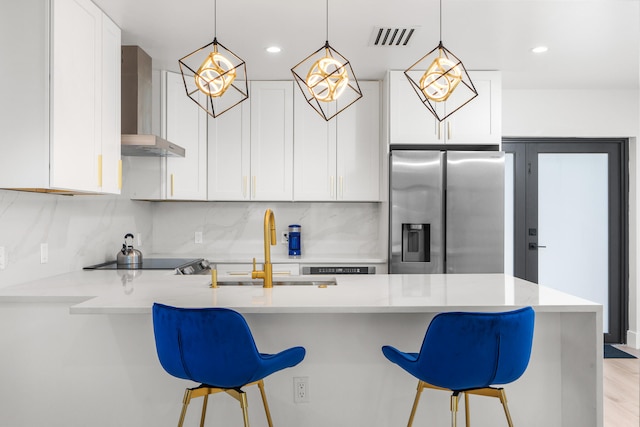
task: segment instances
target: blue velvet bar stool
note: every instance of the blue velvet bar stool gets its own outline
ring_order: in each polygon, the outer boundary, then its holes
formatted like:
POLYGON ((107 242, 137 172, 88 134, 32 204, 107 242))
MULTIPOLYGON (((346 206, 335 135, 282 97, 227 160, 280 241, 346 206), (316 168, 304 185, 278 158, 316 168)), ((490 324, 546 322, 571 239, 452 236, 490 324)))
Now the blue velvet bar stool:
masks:
POLYGON ((419 380, 417 391, 408 424, 411 427, 421 394, 424 388, 451 391, 451 425, 455 427, 459 395, 463 394, 465 398, 466 427, 470 426, 469 405, 468 395, 472 394, 500 398, 509 426, 514 427, 508 408, 504 388, 494 386, 508 384, 518 379, 525 371, 529 362, 532 345, 535 315, 531 306, 513 311, 493 313, 450 312, 437 314, 429 324, 419 353, 407 353, 390 346, 382 346, 382 352, 391 362, 395 363, 419 380))
POLYGON ((201 383, 200 387, 186 388, 178 426, 182 426, 191 399, 204 396, 200 426, 204 426, 208 396, 215 393, 224 392, 238 400, 242 409, 245 427, 249 427, 246 394, 241 388, 252 385, 257 385, 261 394, 269 427, 273 425, 265 393, 263 379, 269 375, 283 369, 297 365, 305 358, 305 349, 301 347, 293 347, 276 354, 265 354, 259 353, 250 330, 243 316, 237 312, 226 308, 180 308, 154 303, 153 308, 153 325, 157 354, 163 368, 172 376, 201 383))

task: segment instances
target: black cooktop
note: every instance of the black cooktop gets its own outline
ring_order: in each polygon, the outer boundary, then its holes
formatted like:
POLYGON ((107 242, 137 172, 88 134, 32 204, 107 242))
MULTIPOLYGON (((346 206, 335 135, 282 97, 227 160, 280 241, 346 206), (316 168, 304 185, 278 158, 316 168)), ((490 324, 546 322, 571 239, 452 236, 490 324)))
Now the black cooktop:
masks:
POLYGON ((142 266, 133 267, 125 265, 118 266, 116 260, 90 266, 84 267, 83 270, 103 270, 130 269, 153 270, 173 270, 179 267, 196 262, 201 261, 201 258, 143 258, 142 266))

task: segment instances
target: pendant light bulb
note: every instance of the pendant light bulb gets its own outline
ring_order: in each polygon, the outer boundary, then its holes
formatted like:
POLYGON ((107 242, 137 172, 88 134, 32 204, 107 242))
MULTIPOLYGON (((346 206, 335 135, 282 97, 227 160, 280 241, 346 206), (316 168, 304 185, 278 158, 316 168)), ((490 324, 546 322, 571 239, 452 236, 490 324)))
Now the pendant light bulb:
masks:
POLYGON ((313 63, 306 77, 306 84, 312 96, 319 101, 324 102, 331 102, 337 100, 344 91, 348 84, 349 78, 346 68, 338 61, 331 56, 330 51, 326 48, 326 55, 313 63))
POLYGON ((230 61, 218 52, 216 44, 214 49, 203 62, 194 77, 196 84, 200 91, 208 96, 215 97, 219 97, 223 95, 236 78, 236 69, 230 61))
POLYGON ((435 102, 443 102, 447 100, 462 80, 462 72, 460 67, 460 63, 456 63, 445 56, 442 55, 442 50, 440 49, 439 55, 431 64, 420 80, 419 85, 421 91, 427 98, 435 102))

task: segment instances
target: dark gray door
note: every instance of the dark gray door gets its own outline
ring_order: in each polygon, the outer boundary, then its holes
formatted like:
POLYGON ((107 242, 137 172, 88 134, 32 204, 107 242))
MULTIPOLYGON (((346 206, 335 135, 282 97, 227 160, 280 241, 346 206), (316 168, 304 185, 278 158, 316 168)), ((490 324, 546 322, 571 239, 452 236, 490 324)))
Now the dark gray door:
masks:
POLYGON ((514 156, 514 274, 519 277, 592 300, 603 304, 603 327, 606 342, 624 342, 627 327, 628 239, 628 193, 627 140, 603 139, 505 139, 503 149, 514 156))

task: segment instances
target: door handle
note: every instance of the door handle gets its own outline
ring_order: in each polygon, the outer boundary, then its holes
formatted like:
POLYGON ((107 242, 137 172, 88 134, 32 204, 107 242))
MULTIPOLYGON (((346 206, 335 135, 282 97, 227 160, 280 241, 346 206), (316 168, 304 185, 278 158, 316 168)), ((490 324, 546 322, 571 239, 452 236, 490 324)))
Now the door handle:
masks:
POLYGON ((534 242, 530 242, 528 245, 529 250, 536 250, 539 248, 546 248, 546 246, 544 245, 538 245, 538 244, 534 242))

